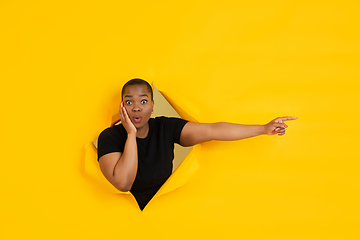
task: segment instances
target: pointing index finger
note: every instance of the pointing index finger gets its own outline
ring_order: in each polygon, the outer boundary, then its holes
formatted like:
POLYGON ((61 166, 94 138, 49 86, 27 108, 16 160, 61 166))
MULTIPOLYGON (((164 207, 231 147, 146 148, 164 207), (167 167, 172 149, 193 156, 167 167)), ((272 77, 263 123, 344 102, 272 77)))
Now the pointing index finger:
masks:
POLYGON ((282 121, 286 121, 299 119, 297 117, 293 117, 287 116, 289 117, 279 117, 278 119, 282 121))

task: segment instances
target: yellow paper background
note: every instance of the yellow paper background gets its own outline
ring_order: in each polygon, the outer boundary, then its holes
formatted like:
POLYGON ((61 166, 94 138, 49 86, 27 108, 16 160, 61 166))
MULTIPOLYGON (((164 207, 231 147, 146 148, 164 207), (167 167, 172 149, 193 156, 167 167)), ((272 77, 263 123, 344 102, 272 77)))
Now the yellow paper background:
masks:
POLYGON ((156 239, 231 239, 360 239, 360 211, 359 138, 360 42, 360 5, 358 1, 179 1, 106 1, 100 2, 78 1, 1 1, 0 6, 0 23, 1 133, 2 164, 1 169, 1 212, 0 233, 2 239, 100 239, 113 238, 156 239), (143 212, 139 211, 131 195, 113 194, 85 172, 85 144, 95 139, 102 130, 108 126, 112 108, 117 103, 121 87, 128 79, 139 77, 152 82, 184 117, 201 122, 227 121, 246 124, 263 124, 278 116, 290 115, 300 117, 297 121, 289 122, 286 136, 264 136, 233 142, 211 142, 197 146, 196 158, 201 168, 187 185, 153 200, 143 212))

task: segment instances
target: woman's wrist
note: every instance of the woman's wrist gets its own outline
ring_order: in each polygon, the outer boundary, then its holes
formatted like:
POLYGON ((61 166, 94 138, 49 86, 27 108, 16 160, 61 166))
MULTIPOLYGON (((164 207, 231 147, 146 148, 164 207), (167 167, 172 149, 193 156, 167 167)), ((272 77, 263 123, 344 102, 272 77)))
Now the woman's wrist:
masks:
POLYGON ((132 133, 128 133, 128 138, 135 138, 136 140, 136 134, 138 133, 134 132, 130 132, 132 133))
POLYGON ((261 127, 261 132, 260 130, 261 134, 259 135, 267 134, 266 128, 266 124, 262 125, 260 125, 261 127))

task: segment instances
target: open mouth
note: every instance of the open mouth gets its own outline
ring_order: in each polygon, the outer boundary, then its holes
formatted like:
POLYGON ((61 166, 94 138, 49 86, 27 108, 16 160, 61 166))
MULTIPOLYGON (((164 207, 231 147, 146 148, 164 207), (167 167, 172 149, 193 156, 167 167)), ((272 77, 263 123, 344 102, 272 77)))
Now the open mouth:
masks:
POLYGON ((141 121, 142 117, 140 116, 134 116, 133 118, 134 122, 139 123, 141 121))

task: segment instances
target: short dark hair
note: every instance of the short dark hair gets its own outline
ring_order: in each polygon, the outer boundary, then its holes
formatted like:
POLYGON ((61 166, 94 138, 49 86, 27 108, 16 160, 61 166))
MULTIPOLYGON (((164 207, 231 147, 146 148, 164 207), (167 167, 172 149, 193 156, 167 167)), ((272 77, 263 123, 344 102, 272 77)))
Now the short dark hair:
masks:
POLYGON ((151 94, 151 100, 153 100, 153 89, 150 84, 146 81, 142 79, 136 78, 130 80, 126 83, 125 84, 122 89, 121 96, 122 101, 123 99, 124 92, 126 88, 126 87, 134 85, 143 85, 147 86, 148 90, 151 94))

